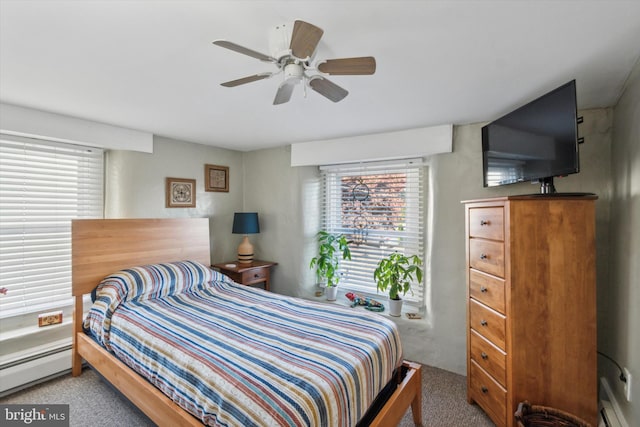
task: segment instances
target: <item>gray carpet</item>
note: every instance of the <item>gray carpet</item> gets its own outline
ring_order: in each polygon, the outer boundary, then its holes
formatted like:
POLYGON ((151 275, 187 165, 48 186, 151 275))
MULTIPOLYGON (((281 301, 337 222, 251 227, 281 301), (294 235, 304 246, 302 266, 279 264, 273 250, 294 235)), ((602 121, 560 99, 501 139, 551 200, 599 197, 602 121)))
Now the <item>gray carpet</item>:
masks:
MULTIPOLYGON (((154 425, 146 416, 131 404, 108 384, 103 381, 92 369, 85 369, 80 377, 73 378, 68 374, 0 399, 1 404, 21 403, 34 404, 49 404, 66 403, 70 404, 70 426, 85 427, 115 426, 128 427, 154 425)), ((494 425, 476 405, 469 405, 466 401, 466 378, 450 372, 435 368, 423 366, 423 404, 422 408, 425 426, 434 427, 461 427, 465 426, 481 427, 494 425)), ((398 426, 402 427, 413 426, 410 409, 398 426)))

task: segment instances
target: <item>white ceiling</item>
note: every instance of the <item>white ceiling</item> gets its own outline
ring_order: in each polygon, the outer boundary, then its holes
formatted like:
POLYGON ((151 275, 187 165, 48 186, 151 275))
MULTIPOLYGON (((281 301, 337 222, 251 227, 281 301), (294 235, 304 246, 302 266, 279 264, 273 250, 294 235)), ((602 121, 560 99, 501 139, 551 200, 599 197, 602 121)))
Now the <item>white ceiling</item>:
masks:
POLYGON ((579 108, 614 106, 632 68, 640 56, 640 1, 237 1, 0 1, 0 101, 89 119, 187 141, 240 150, 249 150, 302 142, 452 123, 460 124, 492 120, 571 79, 577 79, 579 108), (288 104, 271 105, 280 79, 276 77, 233 88, 221 87, 220 83, 260 72, 276 70, 274 66, 211 44, 214 39, 226 39, 269 55, 268 31, 272 26, 301 19, 325 29, 315 59, 375 55, 378 68, 373 76, 332 76, 328 78, 351 93, 336 105, 311 90, 305 98, 299 86, 288 104))

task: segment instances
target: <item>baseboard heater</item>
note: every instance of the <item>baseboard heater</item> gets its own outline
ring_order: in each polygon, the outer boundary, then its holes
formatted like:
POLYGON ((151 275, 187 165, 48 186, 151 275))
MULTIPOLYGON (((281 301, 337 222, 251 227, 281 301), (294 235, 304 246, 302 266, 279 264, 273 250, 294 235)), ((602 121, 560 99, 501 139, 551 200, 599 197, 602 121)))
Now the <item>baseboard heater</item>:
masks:
POLYGON ((8 395, 20 390, 71 371, 71 345, 66 345, 58 347, 39 354, 8 362, 0 366, 0 397, 8 395))
POLYGON ((599 416, 598 427, 629 427, 615 398, 606 377, 601 377, 600 380, 599 403, 599 416))
POLYGON ((612 405, 609 401, 600 401, 600 422, 599 427, 622 427, 616 415, 612 405))

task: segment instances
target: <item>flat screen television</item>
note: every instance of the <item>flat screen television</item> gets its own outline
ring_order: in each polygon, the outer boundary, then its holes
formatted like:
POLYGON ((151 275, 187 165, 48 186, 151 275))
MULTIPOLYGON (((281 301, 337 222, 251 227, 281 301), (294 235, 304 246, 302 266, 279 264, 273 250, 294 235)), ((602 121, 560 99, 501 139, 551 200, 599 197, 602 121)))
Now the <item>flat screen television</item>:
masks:
POLYGON ((484 187, 489 187, 529 181, 538 181, 541 185, 540 192, 544 194, 556 193, 552 178, 579 172, 579 161, 577 127, 577 108, 575 79, 565 84, 483 127, 482 132, 483 171, 484 187))

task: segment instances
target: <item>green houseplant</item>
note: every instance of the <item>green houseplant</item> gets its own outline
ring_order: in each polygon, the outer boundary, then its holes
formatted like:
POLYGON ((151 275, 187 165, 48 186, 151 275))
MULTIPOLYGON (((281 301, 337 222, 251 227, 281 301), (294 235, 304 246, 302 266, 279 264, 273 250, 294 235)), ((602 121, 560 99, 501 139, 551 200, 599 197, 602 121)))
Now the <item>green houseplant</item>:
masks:
POLYGON ((388 292, 390 303, 390 315, 399 316, 402 308, 402 300, 400 294, 404 295, 411 289, 411 281, 415 280, 419 282, 422 281, 423 272, 421 268, 422 260, 416 255, 407 256, 398 252, 394 252, 379 261, 373 275, 379 291, 388 292))
POLYGON ((325 231, 320 231, 317 233, 318 249, 318 255, 311 260, 310 264, 310 268, 315 268, 318 281, 326 283, 328 299, 335 300, 336 291, 336 287, 340 281, 339 268, 340 259, 346 259, 351 260, 351 253, 349 247, 349 242, 343 234, 338 235, 329 233, 325 231))

